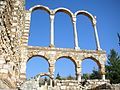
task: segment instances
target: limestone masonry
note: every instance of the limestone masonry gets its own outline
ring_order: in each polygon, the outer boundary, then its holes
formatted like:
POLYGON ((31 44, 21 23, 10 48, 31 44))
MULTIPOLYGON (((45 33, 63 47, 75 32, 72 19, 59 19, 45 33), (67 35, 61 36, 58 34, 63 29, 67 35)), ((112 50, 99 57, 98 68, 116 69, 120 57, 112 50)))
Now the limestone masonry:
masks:
POLYGON ((10 90, 11 89, 17 90, 18 88, 22 90, 85 90, 93 88, 97 88, 98 86, 103 85, 110 86, 106 83, 109 83, 109 80, 105 80, 105 71, 106 53, 105 51, 101 49, 98 36, 96 25, 96 17, 89 13, 89 12, 82 10, 80 10, 75 13, 73 13, 69 10, 65 8, 59 8, 52 10, 47 7, 41 5, 37 5, 33 7, 26 11, 24 6, 25 2, 24 0, 0 0, 0 89, 10 90), (48 12, 49 14, 51 27, 50 28, 50 45, 47 47, 32 46, 28 46, 28 41, 30 30, 31 14, 34 10, 38 10, 39 9, 44 10, 48 12), (71 21, 73 25, 74 31, 74 49, 64 48, 55 48, 54 41, 54 18, 57 12, 63 12, 67 14, 71 17, 71 21), (94 33, 96 44, 96 50, 82 50, 78 45, 78 35, 76 27, 76 16, 81 14, 87 16, 90 20, 92 24, 94 29, 94 33), (75 66, 76 74, 76 80, 55 80, 54 78, 55 64, 56 60, 63 57, 65 57, 70 59, 74 62, 75 66), (42 73, 40 74, 38 79, 36 79, 26 80, 26 64, 29 60, 31 58, 35 56, 39 56, 43 57, 48 61, 49 65, 49 72, 47 73, 42 73), (82 86, 81 71, 81 64, 83 60, 89 58, 93 60, 97 63, 98 66, 102 76, 101 80, 88 80, 86 84, 82 86), (50 85, 45 84, 44 86, 39 86, 39 78, 44 75, 50 77, 50 85))

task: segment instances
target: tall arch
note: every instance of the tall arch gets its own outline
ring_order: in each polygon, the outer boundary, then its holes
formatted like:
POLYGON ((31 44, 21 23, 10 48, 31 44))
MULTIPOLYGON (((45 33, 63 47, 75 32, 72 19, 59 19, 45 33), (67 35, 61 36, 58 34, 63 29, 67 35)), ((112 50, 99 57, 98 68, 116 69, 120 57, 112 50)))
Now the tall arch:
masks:
POLYGON ((55 10, 55 41, 56 47, 69 48, 74 48, 74 38, 73 34, 74 32, 72 27, 71 16, 72 16, 71 12, 66 10, 66 9, 63 8, 59 8, 55 10), (63 37, 66 36, 66 38, 63 37), (63 21, 64 19, 64 23, 63 21), (59 44, 60 43, 62 44, 59 44))
POLYGON ((76 12, 75 15, 76 16, 81 14, 86 16, 90 19, 94 29, 94 35, 96 43, 96 50, 101 50, 99 39, 96 25, 97 21, 96 23, 96 17, 94 16, 90 13, 84 10, 80 10, 76 12))
POLYGON ((44 72, 47 73, 49 72, 49 67, 50 65, 47 59, 48 58, 43 57, 45 56, 41 56, 35 55, 37 56, 33 56, 28 59, 26 65, 26 74, 27 78, 34 77, 37 75, 39 75, 39 74, 44 72), (31 69, 31 67, 32 67, 32 68, 31 69))
POLYGON ((79 15, 77 15, 76 20, 77 18, 76 23, 77 31, 79 36, 78 37, 78 44, 82 50, 83 49, 94 50, 96 49, 96 43, 94 37, 94 32, 90 19, 89 21, 89 17, 84 16, 86 15, 81 14, 79 15))
POLYGON ((50 38, 49 40, 50 34, 50 30, 49 32, 50 26, 50 21, 49 16, 50 12, 49 8, 45 7, 46 6, 37 5, 35 6, 29 9, 31 10, 29 10, 31 13, 31 19, 30 26, 29 35, 29 39, 27 39, 32 41, 28 41, 28 45, 37 46, 47 46, 45 47, 49 46, 50 38))

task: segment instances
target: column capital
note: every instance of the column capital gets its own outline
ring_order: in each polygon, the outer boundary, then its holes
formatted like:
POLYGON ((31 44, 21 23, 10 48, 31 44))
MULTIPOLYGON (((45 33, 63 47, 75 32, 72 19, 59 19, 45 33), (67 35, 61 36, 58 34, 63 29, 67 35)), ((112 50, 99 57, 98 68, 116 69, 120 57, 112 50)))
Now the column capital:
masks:
POLYGON ((53 20, 54 20, 54 16, 56 16, 54 14, 50 14, 50 19, 53 20))
POLYGON ((72 22, 75 23, 77 19, 76 16, 73 16, 72 18, 72 22))
POLYGON ((93 19, 92 22, 93 26, 96 26, 97 21, 95 20, 97 19, 93 19))

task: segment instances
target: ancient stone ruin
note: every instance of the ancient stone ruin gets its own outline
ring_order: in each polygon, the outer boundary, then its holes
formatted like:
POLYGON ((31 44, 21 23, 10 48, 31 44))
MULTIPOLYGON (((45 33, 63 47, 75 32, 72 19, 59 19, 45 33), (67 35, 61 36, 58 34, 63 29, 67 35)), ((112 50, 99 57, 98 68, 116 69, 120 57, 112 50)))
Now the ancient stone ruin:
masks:
POLYGON ((86 11, 82 10, 76 11, 78 12, 72 13, 69 9, 63 8, 59 8, 52 10, 45 6, 39 5, 32 7, 28 10, 25 10, 24 3, 26 2, 23 0, 0 0, 0 89, 3 89, 8 90, 13 89, 18 90, 16 89, 27 90, 79 90, 96 89, 97 87, 97 90, 101 88, 100 86, 108 87, 109 80, 105 80, 105 72, 106 52, 100 48, 99 40, 96 25, 96 19, 93 15, 86 11), (47 47, 32 46, 28 46, 29 34, 30 30, 31 14, 34 10, 39 10, 37 9, 44 10, 49 14, 51 27, 50 28, 50 45, 47 47), (57 12, 63 12, 67 14, 71 17, 71 21, 74 29, 74 49, 70 48, 56 48, 54 44, 54 18, 57 12), (76 25, 76 16, 81 14, 87 16, 90 20, 93 26, 94 30, 94 35, 96 43, 96 50, 84 50, 80 49, 80 46, 78 46, 78 35, 76 25), (55 67, 55 63, 57 59, 64 57, 71 59, 74 63, 75 64, 76 76, 76 80, 55 80, 54 75, 55 67), (49 72, 47 73, 43 73, 39 74, 39 77, 30 80, 26 80, 26 65, 30 58, 34 57, 35 56, 39 56, 43 57, 48 61, 49 65, 49 72), (102 77, 101 80, 87 80, 85 84, 83 85, 82 86, 81 71, 81 64, 83 60, 88 58, 94 60, 97 64, 102 77), (42 86, 39 85, 40 81, 39 78, 42 76, 49 76, 50 78, 50 83, 48 86, 46 83, 42 86))

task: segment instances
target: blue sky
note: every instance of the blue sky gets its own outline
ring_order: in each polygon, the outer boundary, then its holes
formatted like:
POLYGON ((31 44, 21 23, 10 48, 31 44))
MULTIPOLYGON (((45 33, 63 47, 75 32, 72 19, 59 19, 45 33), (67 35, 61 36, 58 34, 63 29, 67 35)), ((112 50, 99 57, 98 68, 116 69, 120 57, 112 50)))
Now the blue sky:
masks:
MULTIPOLYGON (((105 49, 108 55, 110 51, 110 49, 114 48, 118 53, 120 51, 120 47, 118 45, 118 41, 117 32, 120 33, 120 0, 72 0, 26 0, 26 8, 27 10, 31 7, 38 4, 46 6, 50 8, 51 9, 55 9, 61 7, 67 8, 73 12, 74 13, 78 10, 85 10, 89 12, 97 17, 97 26, 99 37, 101 47, 104 51, 105 49)), ((49 46, 50 42, 50 27, 49 16, 45 11, 39 10, 37 10, 32 13, 30 31, 29 42, 28 44, 32 46, 49 46)), ((66 14, 60 12, 56 14, 55 19, 55 46, 61 48, 74 48, 74 43, 73 38, 74 40, 73 33, 73 29, 71 21, 69 16, 66 14)), ((96 48, 93 29, 90 21, 86 16, 80 15, 78 16, 77 17, 77 27, 79 39, 79 45, 81 49, 92 49, 92 50, 96 49, 96 48)), ((48 70, 48 66, 47 61, 40 57, 33 57, 27 64, 27 76, 28 78, 33 76, 41 72, 47 72, 48 70)), ((59 72, 61 76, 66 76, 70 75, 74 76, 75 75, 74 64, 68 59, 61 59, 56 62, 56 66, 55 75, 59 72), (60 67, 62 66, 63 68, 60 67)), ((96 63, 95 63, 91 60, 84 60, 82 64, 82 73, 91 73, 94 67, 98 68, 97 67, 96 63)))

